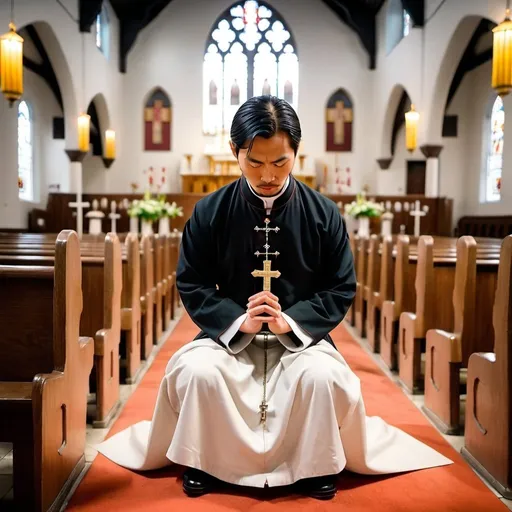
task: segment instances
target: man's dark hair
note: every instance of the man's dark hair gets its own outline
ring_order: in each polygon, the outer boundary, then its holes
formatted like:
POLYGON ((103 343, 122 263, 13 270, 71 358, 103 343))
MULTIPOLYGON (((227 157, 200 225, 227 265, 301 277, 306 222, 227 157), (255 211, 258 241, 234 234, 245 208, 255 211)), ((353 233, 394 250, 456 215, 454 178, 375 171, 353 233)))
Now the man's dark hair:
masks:
POLYGON ((247 149, 250 154, 255 137, 259 136, 268 139, 280 132, 287 133, 293 152, 297 154, 301 138, 301 131, 300 122, 296 113, 292 106, 287 102, 274 96, 258 96, 249 99, 239 108, 234 117, 231 128, 231 141, 235 144, 237 157, 240 149, 247 149))

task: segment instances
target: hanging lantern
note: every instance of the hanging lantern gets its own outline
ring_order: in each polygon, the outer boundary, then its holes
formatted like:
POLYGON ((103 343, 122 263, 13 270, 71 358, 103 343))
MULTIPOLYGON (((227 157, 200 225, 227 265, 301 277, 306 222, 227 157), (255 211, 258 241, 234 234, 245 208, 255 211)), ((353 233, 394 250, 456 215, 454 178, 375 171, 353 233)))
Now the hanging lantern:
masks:
POLYGON ((78 148, 80 152, 86 153, 89 151, 90 139, 90 116, 86 114, 81 114, 78 118, 78 148))
POLYGON ((417 146, 417 137, 419 117, 419 113, 414 109, 414 105, 411 103, 411 109, 405 115, 406 147, 409 152, 413 152, 417 146))
POLYGON ((5 96, 11 106, 23 95, 23 38, 17 34, 15 25, 11 22, 9 25, 9 32, 0 37, 0 89, 5 96))
POLYGON ((512 22, 510 19, 510 9, 506 9, 506 16, 503 22, 493 29, 493 47, 492 86, 501 97, 507 95, 512 88, 512 22))

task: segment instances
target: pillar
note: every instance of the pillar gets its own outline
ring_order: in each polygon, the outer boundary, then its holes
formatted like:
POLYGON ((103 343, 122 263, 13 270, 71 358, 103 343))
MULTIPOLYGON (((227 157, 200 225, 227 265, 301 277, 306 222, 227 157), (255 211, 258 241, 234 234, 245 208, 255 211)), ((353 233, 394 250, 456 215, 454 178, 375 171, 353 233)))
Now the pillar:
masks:
POLYGON ((441 145, 427 145, 420 146, 420 149, 427 160, 426 163, 425 196, 428 197, 439 197, 439 155, 443 148, 441 145))

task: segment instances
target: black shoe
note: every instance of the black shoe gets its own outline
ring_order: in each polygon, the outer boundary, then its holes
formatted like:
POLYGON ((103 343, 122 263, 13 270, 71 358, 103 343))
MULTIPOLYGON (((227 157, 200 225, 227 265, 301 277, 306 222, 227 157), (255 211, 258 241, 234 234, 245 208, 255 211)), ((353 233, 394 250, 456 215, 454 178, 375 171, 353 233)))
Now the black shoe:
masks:
POLYGON ((205 472, 192 468, 188 468, 183 475, 183 491, 190 497, 198 497, 210 492, 212 488, 213 478, 205 472))
POLYGON ((336 481, 336 475, 327 475, 329 476, 324 476, 305 479, 300 482, 300 487, 306 495, 319 500, 328 500, 333 499, 337 492, 336 481))

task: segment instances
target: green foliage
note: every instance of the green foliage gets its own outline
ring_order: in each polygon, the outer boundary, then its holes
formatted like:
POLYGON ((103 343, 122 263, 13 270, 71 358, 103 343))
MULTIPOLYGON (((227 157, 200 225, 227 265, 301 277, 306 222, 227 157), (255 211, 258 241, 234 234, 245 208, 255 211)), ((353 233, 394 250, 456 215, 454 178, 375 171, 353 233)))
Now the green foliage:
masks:
POLYGON ((380 217, 384 211, 383 207, 379 204, 373 201, 367 200, 364 195, 358 193, 356 200, 351 203, 345 207, 345 212, 355 218, 364 217, 380 217))
POLYGON ((149 192, 146 192, 142 200, 134 200, 131 205, 128 211, 128 215, 132 217, 137 217, 147 221, 154 222, 165 216, 172 218, 183 216, 183 208, 177 206, 176 202, 169 203, 165 201, 165 195, 161 195, 157 198, 153 198, 149 192))

